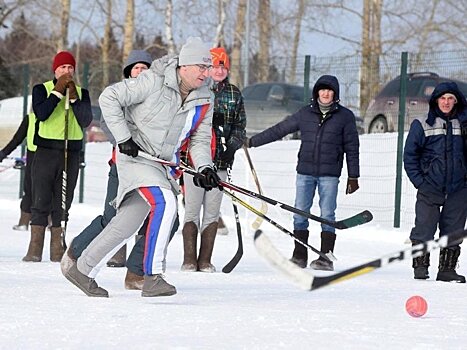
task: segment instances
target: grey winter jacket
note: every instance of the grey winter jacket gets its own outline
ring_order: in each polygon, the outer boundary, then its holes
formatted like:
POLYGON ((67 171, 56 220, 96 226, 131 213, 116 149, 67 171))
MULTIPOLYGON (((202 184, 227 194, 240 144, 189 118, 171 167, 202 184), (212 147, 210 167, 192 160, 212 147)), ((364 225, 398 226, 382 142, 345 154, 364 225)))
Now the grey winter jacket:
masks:
MULTIPOLYGON (((165 56, 153 62, 150 69, 141 73, 137 78, 127 79, 106 88, 99 97, 99 103, 102 111, 102 115, 117 144, 124 142, 131 137, 140 148, 144 152, 168 161, 178 163, 180 149, 190 137, 189 150, 194 165, 197 170, 206 166, 212 166, 210 143, 211 139, 212 105, 214 97, 207 84, 189 93, 183 104, 178 85, 177 67, 178 57, 174 56, 165 56)), ((156 186, 179 191, 173 175, 173 169, 163 166, 159 163, 147 160, 140 157, 133 158, 124 154, 117 153, 117 164, 120 184, 116 203, 118 207, 127 192, 141 187, 156 186)))

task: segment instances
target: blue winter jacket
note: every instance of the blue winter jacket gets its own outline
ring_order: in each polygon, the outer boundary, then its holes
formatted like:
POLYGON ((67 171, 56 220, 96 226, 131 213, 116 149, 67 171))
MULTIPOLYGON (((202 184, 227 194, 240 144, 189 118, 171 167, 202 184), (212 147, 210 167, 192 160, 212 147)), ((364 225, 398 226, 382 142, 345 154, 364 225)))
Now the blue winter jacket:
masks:
POLYGON ((281 139, 289 134, 300 131, 301 143, 298 155, 297 173, 305 175, 317 176, 329 176, 340 177, 345 153, 349 178, 359 178, 359 141, 354 114, 348 109, 339 104, 339 84, 336 76, 324 75, 318 79, 313 88, 313 98, 310 105, 304 107, 275 125, 250 138, 250 147, 257 147, 281 139), (334 102, 330 110, 323 119, 317 102, 318 88, 324 86, 331 88, 334 92, 334 102))
POLYGON ((467 174, 465 153, 461 131, 461 124, 467 122, 466 108, 467 104, 465 97, 454 82, 446 82, 438 84, 430 97, 428 116, 414 120, 411 125, 404 149, 404 167, 410 180, 416 188, 428 186, 427 190, 432 189, 447 194, 455 192, 467 185, 467 174), (445 93, 453 93, 457 99, 452 115, 448 117, 442 113, 437 104, 437 99, 445 93))

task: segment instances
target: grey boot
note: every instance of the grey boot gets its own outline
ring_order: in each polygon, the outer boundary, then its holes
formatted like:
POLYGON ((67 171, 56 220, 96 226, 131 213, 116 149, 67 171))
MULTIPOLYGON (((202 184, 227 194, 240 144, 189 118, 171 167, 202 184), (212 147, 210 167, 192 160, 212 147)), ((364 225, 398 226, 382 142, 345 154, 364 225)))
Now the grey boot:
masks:
POLYGON ((107 265, 109 267, 125 267, 126 261, 127 251, 127 247, 125 243, 113 256, 113 257, 108 260, 107 265))
POLYGON ((201 234, 201 242, 200 251, 198 259, 198 270, 204 272, 209 272, 211 273, 216 271, 215 266, 211 264, 211 260, 215 239, 217 231, 217 227, 218 223, 214 222, 207 226, 201 234))
MULTIPOLYGON (((326 254, 334 251, 335 242, 336 238, 336 234, 331 232, 323 231, 321 234, 321 247, 320 251, 326 254)), ((333 266, 333 262, 326 261, 325 259, 320 256, 319 258, 311 262, 310 267, 315 270, 333 271, 334 270, 333 266)))
POLYGON ((72 242, 70 245, 63 255, 60 264, 62 274, 65 276, 68 271, 72 266, 72 265, 76 263, 77 259, 73 256, 72 249, 71 250, 72 242))
POLYGON ((43 244, 44 246, 45 227, 43 226, 35 225, 31 225, 31 238, 27 253, 25 257, 24 256, 22 260, 26 262, 39 262, 42 260, 43 244))
POLYGON ((457 274, 456 270, 458 258, 459 258, 461 249, 458 245, 453 247, 445 248, 440 251, 439 264, 439 269, 436 280, 438 281, 453 282, 462 283, 466 283, 465 276, 457 274))
POLYGON ((176 288, 172 285, 168 283, 164 280, 164 276, 161 274, 157 274, 153 275, 144 275, 144 281, 142 289, 142 296, 145 297, 171 296, 177 293, 176 288))
POLYGON ((13 230, 22 231, 28 231, 29 229, 29 225, 31 218, 31 213, 26 213, 28 212, 21 211, 20 218, 18 224, 13 226, 13 230))
POLYGON ((94 279, 90 278, 79 271, 75 262, 67 272, 66 271, 65 277, 73 284, 81 290, 88 296, 93 297, 109 297, 108 292, 104 289, 98 286, 94 279))
POLYGON ((198 270, 197 253, 197 236, 198 230, 196 225, 192 222, 187 222, 184 226, 182 232, 183 237, 184 255, 184 259, 181 268, 182 271, 186 271, 193 272, 198 270))
POLYGON ((62 242, 62 237, 63 231, 62 227, 52 227, 50 228, 51 232, 50 251, 50 261, 55 262, 60 262, 63 256, 65 250, 64 249, 62 242))
MULTIPOLYGON (((296 241, 294 241, 294 245, 295 245, 292 258, 289 260, 292 262, 299 266, 299 267, 304 268, 307 266, 308 250, 305 246, 296 241)), ((293 235, 300 241, 304 243, 308 243, 309 234, 309 230, 294 230, 293 235)))

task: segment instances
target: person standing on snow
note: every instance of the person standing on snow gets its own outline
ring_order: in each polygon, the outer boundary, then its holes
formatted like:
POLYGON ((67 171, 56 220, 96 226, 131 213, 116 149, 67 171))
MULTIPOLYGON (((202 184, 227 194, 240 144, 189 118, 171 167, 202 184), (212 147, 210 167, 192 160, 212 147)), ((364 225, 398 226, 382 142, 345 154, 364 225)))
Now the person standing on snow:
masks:
MULTIPOLYGON (((226 169, 232 167, 235 152, 242 146, 245 136, 246 119, 243 102, 243 98, 240 91, 236 86, 229 83, 228 78, 230 66, 229 58, 224 48, 220 47, 211 49, 213 67, 210 71, 210 75, 214 82, 213 90, 215 95, 214 111, 212 125, 215 136, 213 141, 215 142, 214 163, 218 170, 218 174, 223 181, 227 178, 226 169)), ((183 230, 184 258, 181 271, 190 271, 215 272, 215 268, 211 261, 214 244, 218 226, 218 220, 223 193, 220 189, 215 188, 209 191, 195 186, 192 175, 184 173, 185 193, 185 213, 183 230), (201 243, 198 257, 197 241, 198 232, 201 232, 201 243), (203 206, 203 218, 201 223, 200 216, 203 206)), ((188 161, 191 156, 188 152, 188 161)))
POLYGON ((68 115, 68 135, 66 155, 67 163, 66 207, 67 213, 71 205, 79 171, 79 160, 84 136, 83 129, 89 125, 92 119, 91 104, 88 91, 76 85, 73 78, 76 64, 73 55, 66 51, 61 51, 54 57, 52 67, 55 78, 42 84, 34 85, 32 93, 32 107, 36 119, 35 126, 34 143, 37 147, 31 169, 32 173, 31 239, 27 253, 22 261, 37 262, 42 261, 42 255, 45 231, 48 223, 48 216, 51 215, 52 224, 51 228, 50 261, 59 262, 64 252, 61 238, 63 231, 61 226, 62 212, 62 181, 65 159, 65 121, 66 117, 65 104, 66 89, 69 89, 70 107, 68 115))
POLYGON ((117 163, 119 178, 118 196, 116 200, 117 214, 98 236, 91 243, 64 276, 88 296, 108 297, 108 292, 96 284, 95 278, 100 268, 143 224, 148 214, 150 215, 144 255, 144 281, 142 289, 142 297, 170 296, 176 294, 176 288, 164 280, 163 274, 166 268, 166 255, 170 234, 177 211, 176 195, 179 191, 174 169, 157 162, 138 156, 140 151, 167 161, 178 163, 181 148, 190 137, 189 151, 195 167, 200 173, 196 179, 198 185, 207 189, 218 187, 220 179, 213 168, 210 148, 213 95, 208 86, 208 74, 212 61, 208 46, 198 38, 190 37, 181 49, 179 56, 166 56, 153 62, 151 68, 137 77, 107 87, 100 96, 99 101, 104 119, 118 146, 117 163))
MULTIPOLYGON (((247 140, 246 147, 257 147, 281 139, 287 135, 299 131, 301 139, 297 168, 295 207, 306 212, 310 212, 316 189, 318 190, 321 218, 334 221, 337 204, 338 185, 344 161, 344 154, 346 159, 348 175, 346 194, 353 194, 359 187, 358 181, 359 175, 359 140, 354 113, 339 103, 339 84, 337 78, 331 75, 323 75, 318 79, 313 88, 313 93, 311 103, 282 121, 247 140)), ((335 228, 325 224, 321 224, 321 253, 333 252, 336 239, 335 228)), ((308 243, 309 233, 308 229, 309 223, 307 218, 294 213, 294 236, 304 243, 308 243)), ((303 268, 307 266, 308 253, 307 248, 295 241, 295 247, 291 261, 303 268)), ((327 261, 321 257, 311 262, 310 267, 314 269, 332 271, 334 267, 332 262, 327 261)))
MULTIPOLYGON (((443 82, 436 86, 430 98, 428 116, 414 120, 411 125, 404 149, 404 167, 408 177, 417 190, 417 198, 415 208, 415 225, 412 230, 410 236, 413 245, 433 239, 438 226, 440 237, 465 227, 467 216, 467 167, 465 142, 467 142, 467 101, 455 82, 443 82)), ((466 283, 465 277, 456 273, 456 268, 461 249, 459 244, 441 249, 439 259, 439 268, 436 280, 442 281, 466 283)), ((430 253, 413 259, 414 279, 429 279, 430 253)))

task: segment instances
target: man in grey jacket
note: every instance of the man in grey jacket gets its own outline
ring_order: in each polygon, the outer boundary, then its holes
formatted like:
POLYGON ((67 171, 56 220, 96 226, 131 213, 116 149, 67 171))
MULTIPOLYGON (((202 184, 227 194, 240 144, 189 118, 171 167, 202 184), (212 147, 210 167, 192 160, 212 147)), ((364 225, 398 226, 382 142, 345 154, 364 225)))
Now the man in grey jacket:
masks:
POLYGON ((213 95, 208 86, 208 73, 212 63, 209 47, 198 38, 190 37, 182 48, 179 56, 166 56, 153 62, 150 69, 142 73, 135 79, 126 80, 108 87, 101 94, 99 101, 103 116, 118 146, 117 163, 120 183, 116 200, 117 214, 99 235, 83 252, 81 256, 64 276, 88 296, 108 297, 108 292, 97 285, 94 279, 102 266, 139 228, 149 213, 149 222, 145 245, 143 297, 166 296, 176 294, 176 288, 165 281, 163 275, 166 265, 166 254, 171 228, 177 212, 177 203, 175 194, 179 192, 174 169, 138 156, 139 150, 175 164, 179 161, 179 151, 190 138, 189 149, 194 166, 201 174, 195 178, 196 184, 208 190, 218 186, 220 180, 213 168, 210 150, 213 95), (124 115, 122 108, 127 107, 124 115))

